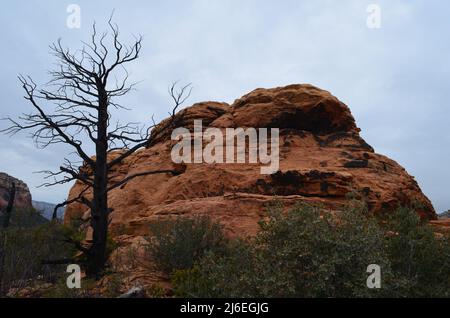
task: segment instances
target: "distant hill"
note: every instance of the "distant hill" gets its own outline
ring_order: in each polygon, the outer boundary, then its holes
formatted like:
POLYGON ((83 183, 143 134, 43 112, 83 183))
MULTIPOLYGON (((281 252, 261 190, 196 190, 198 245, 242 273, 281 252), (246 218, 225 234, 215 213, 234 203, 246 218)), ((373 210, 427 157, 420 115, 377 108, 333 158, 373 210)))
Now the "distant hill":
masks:
MULTIPOLYGON (((56 205, 51 203, 40 201, 34 201, 33 199, 32 204, 35 209, 40 212, 42 216, 51 221, 54 209, 56 205)), ((62 219, 64 215, 64 208, 58 208, 57 215, 58 219, 62 219)))
MULTIPOLYGON (((17 227, 26 228, 30 228, 44 224, 50 221, 43 216, 39 212, 32 208, 26 209, 18 208, 20 209, 13 209, 11 216, 10 223, 10 227, 14 228, 17 227)), ((5 216, 3 210, 0 213, 0 224, 2 224, 5 216)))
POLYGON ((439 219, 443 219, 450 218, 450 210, 447 211, 442 213, 438 215, 439 219))
POLYGON ((16 189, 15 194, 15 198, 12 212, 10 220, 10 227, 33 227, 42 224, 47 223, 48 219, 43 216, 33 208, 31 194, 26 183, 18 179, 3 172, 0 172, 0 224, 2 224, 5 216, 5 208, 8 203, 13 183, 16 189))

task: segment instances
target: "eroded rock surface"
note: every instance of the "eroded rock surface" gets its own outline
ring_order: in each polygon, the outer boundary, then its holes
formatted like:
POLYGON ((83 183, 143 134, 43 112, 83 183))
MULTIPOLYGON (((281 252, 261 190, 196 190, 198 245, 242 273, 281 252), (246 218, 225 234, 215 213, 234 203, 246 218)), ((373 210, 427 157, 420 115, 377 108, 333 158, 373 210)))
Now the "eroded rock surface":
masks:
MULTIPOLYGON (((328 92, 310 85, 291 85, 286 87, 267 89, 257 89, 235 101, 232 105, 215 102, 205 102, 196 104, 179 112, 176 116, 176 127, 185 127, 192 130, 194 119, 201 119, 204 128, 215 127, 222 129, 237 127, 280 128, 280 171, 271 175, 261 175, 259 164, 187 164, 181 168, 173 163, 170 155, 172 147, 176 142, 170 139, 173 127, 168 129, 165 120, 154 130, 148 147, 136 153, 121 164, 114 173, 118 179, 137 172, 161 169, 180 169, 179 175, 163 174, 140 177, 109 193, 109 204, 112 209, 110 225, 113 235, 141 236, 148 233, 148 224, 160 218, 180 215, 207 214, 222 222, 230 235, 253 235, 258 229, 257 223, 264 214, 266 205, 276 199, 288 207, 298 202, 318 203, 329 209, 338 211, 349 198, 356 197, 366 200, 370 210, 375 213, 386 211, 400 205, 418 204, 420 216, 432 219, 437 218, 429 199, 423 194, 416 181, 396 162, 374 151, 359 135, 359 130, 348 107, 328 92)), ((87 218, 86 208, 79 204, 72 204, 66 208, 65 221, 80 217, 87 218)), ((68 197, 75 197, 80 191, 83 185, 75 184, 68 197)))
POLYGON ((10 190, 13 183, 14 183, 16 188, 16 192, 14 204, 14 207, 20 209, 32 209, 32 201, 31 194, 28 187, 24 182, 5 173, 0 172, 0 209, 3 209, 7 205, 9 197, 10 190))

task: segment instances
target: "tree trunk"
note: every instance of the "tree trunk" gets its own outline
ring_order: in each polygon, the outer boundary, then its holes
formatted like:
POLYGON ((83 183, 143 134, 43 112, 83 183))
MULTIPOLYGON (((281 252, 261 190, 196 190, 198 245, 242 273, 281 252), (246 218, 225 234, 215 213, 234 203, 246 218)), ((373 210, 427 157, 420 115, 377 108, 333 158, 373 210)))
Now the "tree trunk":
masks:
MULTIPOLYGON (((5 256, 7 240, 7 232, 1 233, 0 231, 0 296, 3 296, 4 290, 3 282, 4 280, 4 272, 5 256)), ((3 229, 8 228, 10 224, 10 220, 14 204, 16 192, 16 188, 15 183, 12 183, 9 193, 8 203, 5 212, 5 217, 3 223, 3 229)))
POLYGON ((3 222, 3 228, 8 228, 10 223, 11 216, 14 204, 15 199, 16 189, 15 183, 12 183, 9 193, 8 203, 5 212, 5 216, 3 222))
POLYGON ((108 123, 107 98, 105 90, 99 90, 99 103, 97 132, 96 153, 94 178, 93 189, 93 198, 91 214, 91 225, 93 229, 93 242, 88 255, 87 274, 91 276, 99 276, 104 267, 106 260, 107 237, 108 227, 108 213, 107 190, 108 182, 107 159, 107 149, 108 147, 107 132, 108 123))

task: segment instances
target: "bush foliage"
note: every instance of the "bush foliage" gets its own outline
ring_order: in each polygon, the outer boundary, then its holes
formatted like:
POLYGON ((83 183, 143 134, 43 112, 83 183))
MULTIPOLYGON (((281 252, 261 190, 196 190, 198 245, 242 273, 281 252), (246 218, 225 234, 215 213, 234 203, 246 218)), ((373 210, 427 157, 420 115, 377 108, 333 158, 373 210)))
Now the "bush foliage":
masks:
MULTIPOLYGON (((272 208, 267 219, 261 222, 261 231, 254 239, 245 241, 238 240, 227 242, 226 247, 218 252, 213 249, 200 249, 204 252, 190 258, 193 253, 184 254, 182 266, 171 266, 175 296, 184 297, 450 297, 450 239, 436 237, 430 226, 420 221, 415 211, 401 208, 391 214, 388 219, 376 219, 363 205, 353 204, 336 217, 316 207, 301 205, 285 213, 279 208, 272 208), (369 289, 366 284, 368 276, 367 268, 370 263, 381 266, 381 289, 369 289)), ((180 226, 177 231, 171 231, 170 240, 172 246, 182 245, 192 230, 185 232, 186 228, 180 226)), ((159 252, 169 251, 170 258, 174 257, 173 250, 167 246, 159 252)))
POLYGON ((149 245, 148 250, 149 255, 155 262, 159 269, 169 274, 176 270, 181 270, 191 268, 195 262, 199 260, 206 252, 213 251, 219 255, 225 244, 225 239, 220 224, 213 222, 206 216, 197 216, 193 218, 179 218, 160 221, 151 225, 152 236, 148 239, 153 243, 149 245))
POLYGON ((62 273, 66 273, 64 265, 46 265, 46 261, 58 260, 73 257, 75 251, 72 245, 65 242, 65 239, 73 235, 72 230, 62 225, 55 223, 47 223, 31 227, 12 227, 0 230, 0 296, 4 296, 11 288, 16 288, 20 289, 29 285, 30 280, 38 280, 51 282, 55 282, 62 273))

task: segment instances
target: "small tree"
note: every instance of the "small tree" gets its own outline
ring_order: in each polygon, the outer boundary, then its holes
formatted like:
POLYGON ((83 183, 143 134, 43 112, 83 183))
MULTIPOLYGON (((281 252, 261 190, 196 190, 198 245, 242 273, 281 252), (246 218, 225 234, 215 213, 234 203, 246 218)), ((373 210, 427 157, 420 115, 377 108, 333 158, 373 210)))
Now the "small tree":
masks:
MULTIPOLYGON (((119 39, 119 27, 110 20, 108 22, 111 37, 106 32, 98 36, 94 22, 92 35, 89 42, 83 42, 82 49, 73 53, 68 49, 64 48, 59 40, 50 47, 58 62, 56 69, 50 72, 51 78, 45 88, 39 88, 30 77, 18 76, 25 93, 24 98, 32 104, 34 112, 22 115, 17 119, 6 118, 12 125, 2 131, 11 135, 23 130, 30 130, 37 146, 41 148, 60 143, 70 145, 75 151, 75 156, 82 160, 75 161, 64 157, 64 163, 57 172, 45 171, 48 182, 42 186, 50 186, 76 181, 80 182, 85 186, 77 197, 59 204, 59 207, 75 202, 79 202, 87 206, 91 212, 91 226, 93 230, 93 243, 87 248, 77 245, 87 256, 87 272, 90 276, 99 274, 103 268, 106 260, 106 246, 108 226, 108 192, 139 176, 164 173, 177 174, 172 170, 147 171, 132 175, 118 181, 113 181, 110 172, 126 158, 149 143, 151 129, 155 127, 155 122, 146 127, 135 123, 119 123, 112 125, 110 108, 121 109, 126 108, 117 102, 118 98, 129 93, 136 83, 128 84, 128 73, 125 66, 138 58, 141 50, 142 37, 136 37, 130 46, 125 44, 119 39), (89 156, 85 144, 95 147, 95 157, 89 156), (119 149, 124 150, 112 159, 108 154, 119 149), (92 190, 92 199, 88 199, 86 193, 92 190), (108 38, 112 43, 107 45, 108 38)), ((169 91, 175 103, 170 113, 173 120, 177 109, 190 95, 190 84, 177 91, 175 82, 169 91)), ((172 120, 167 120, 165 126, 172 125, 172 120)))

